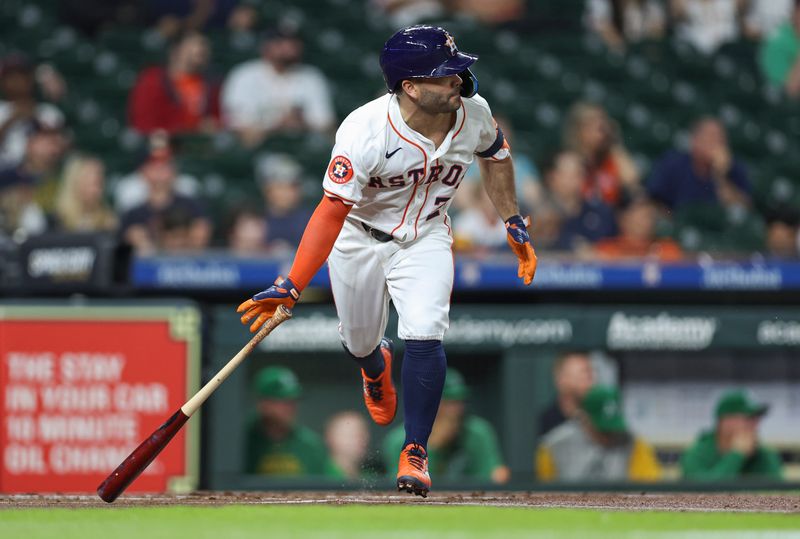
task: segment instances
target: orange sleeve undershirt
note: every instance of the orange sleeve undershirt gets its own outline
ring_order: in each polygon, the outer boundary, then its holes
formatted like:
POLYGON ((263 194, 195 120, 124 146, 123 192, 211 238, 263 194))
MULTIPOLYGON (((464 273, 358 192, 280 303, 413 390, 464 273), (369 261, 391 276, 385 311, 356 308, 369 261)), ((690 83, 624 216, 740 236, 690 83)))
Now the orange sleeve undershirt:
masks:
POLYGON ((288 277, 297 287, 300 292, 304 289, 327 259, 342 228, 346 217, 351 208, 339 198, 324 196, 310 218, 298 247, 293 264, 288 277))

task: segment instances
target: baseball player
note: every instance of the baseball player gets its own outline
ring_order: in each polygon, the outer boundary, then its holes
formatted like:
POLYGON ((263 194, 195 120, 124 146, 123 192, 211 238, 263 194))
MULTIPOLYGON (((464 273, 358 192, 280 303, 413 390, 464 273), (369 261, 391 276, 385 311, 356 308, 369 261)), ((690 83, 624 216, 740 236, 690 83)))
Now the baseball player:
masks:
POLYGON ((448 323, 449 304, 454 277, 451 229, 447 209, 472 160, 478 155, 484 185, 507 229, 509 244, 519 260, 518 275, 527 286, 533 279, 537 260, 516 201, 510 147, 494 121, 488 103, 476 93, 479 83, 469 68, 478 58, 459 51, 452 36, 440 27, 414 26, 398 31, 386 43, 379 59, 389 93, 353 111, 339 127, 330 163, 323 179, 324 194, 306 228, 287 279, 279 277, 274 285, 240 304, 241 321, 255 331, 282 305, 292 308, 305 287, 327 259, 344 349, 361 367, 364 401, 374 422, 387 426, 395 416, 398 400, 391 376, 393 342, 384 337, 390 298, 399 315, 398 337, 406 341, 402 372, 405 436, 397 473, 398 489, 426 497, 431 485, 427 464, 426 444, 440 403, 447 365, 442 342, 448 323))

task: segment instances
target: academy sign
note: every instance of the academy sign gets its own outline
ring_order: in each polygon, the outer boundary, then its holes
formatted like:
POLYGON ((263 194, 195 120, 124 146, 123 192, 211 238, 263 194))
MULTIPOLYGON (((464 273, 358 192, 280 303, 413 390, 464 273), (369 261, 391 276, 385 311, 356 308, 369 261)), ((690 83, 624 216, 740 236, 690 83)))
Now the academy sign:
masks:
POLYGON ((607 331, 607 347, 613 350, 701 350, 709 347, 720 324, 717 318, 702 316, 674 316, 664 312, 654 316, 637 316, 618 311, 612 314, 607 331))

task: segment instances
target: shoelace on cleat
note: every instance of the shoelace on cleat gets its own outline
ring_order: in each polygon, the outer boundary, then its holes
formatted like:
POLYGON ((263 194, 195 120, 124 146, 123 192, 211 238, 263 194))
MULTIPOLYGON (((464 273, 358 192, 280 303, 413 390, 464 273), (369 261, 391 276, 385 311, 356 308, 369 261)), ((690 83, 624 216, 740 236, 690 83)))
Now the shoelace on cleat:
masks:
POLYGON ((425 472, 425 465, 427 458, 425 453, 421 446, 414 444, 406 451, 407 459, 410 464, 419 470, 425 472))
POLYGON ((370 398, 375 401, 382 401, 383 393, 381 383, 376 381, 372 382, 368 381, 364 381, 364 387, 365 391, 370 398))

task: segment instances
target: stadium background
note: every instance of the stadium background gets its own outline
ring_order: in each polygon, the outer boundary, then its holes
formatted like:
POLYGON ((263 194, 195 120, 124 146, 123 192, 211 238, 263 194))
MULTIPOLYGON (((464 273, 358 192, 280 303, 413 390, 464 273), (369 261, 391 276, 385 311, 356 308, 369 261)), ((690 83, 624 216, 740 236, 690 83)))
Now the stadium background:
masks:
MULTIPOLYGON (((796 259, 771 257, 766 245, 767 218, 774 207, 800 208, 800 115, 797 104, 764 81, 757 64, 758 44, 741 38, 706 56, 671 38, 631 45, 624 54, 612 53, 582 25, 583 2, 531 2, 523 17, 496 26, 453 14, 439 21, 455 35, 460 48, 480 55, 475 72, 494 111, 514 123, 513 150, 540 163, 558 147, 568 108, 579 99, 598 103, 608 111, 644 176, 661 153, 686 143, 691 122, 707 114, 719 117, 727 128, 733 153, 747 165, 753 187, 753 206, 747 212, 728 212, 718 207, 692 208, 661 223, 660 233, 674 238, 686 254, 678 264, 649 259, 599 262, 573 252, 539 250, 541 265, 534 288, 524 291, 514 278, 513 261, 505 251, 458 254, 453 318, 520 332, 512 339, 502 330, 470 342, 448 341, 449 360, 463 372, 472 390, 470 409, 492 421, 513 479, 506 487, 539 489, 532 472, 537 413, 552 399, 551 364, 561 349, 590 349, 606 380, 621 385, 631 426, 655 444, 668 472, 662 488, 688 488, 678 481, 677 458, 699 429, 710 425, 713 401, 724 388, 746 387, 773 407, 762 429, 766 440, 781 451, 788 479, 797 481, 800 432, 791 417, 797 417, 800 265, 796 259), (681 334, 680 325, 707 322, 714 328, 706 341, 681 334), (646 318, 676 329, 626 339, 646 318)), ((214 134, 176 134, 172 138, 180 171, 197 177, 214 225, 214 241, 206 251, 136 255, 119 246, 114 235, 59 235, 58 231, 30 238, 4 237, 2 267, 3 319, 12 320, 16 309, 32 309, 44 321, 84 307, 114 306, 124 319, 128 309, 186 308, 202 336, 201 366, 189 363, 200 379, 208 376, 247 339, 231 312, 234 305, 288 265, 292 253, 275 256, 235 256, 225 250, 225 212, 243 201, 261 197, 253 173, 256 156, 265 150, 290 154, 303 164, 305 202, 312 205, 320 196, 319 178, 328 161, 331 142, 325 135, 273 135, 255 150, 241 147, 230 133, 222 130, 214 134), (93 264, 77 268, 64 248, 89 248, 93 264), (48 270, 32 274, 31 256, 49 252, 56 258, 48 270)), ((24 52, 32 63, 49 63, 63 75, 69 91, 55 104, 63 111, 72 149, 97 154, 106 165, 109 196, 117 179, 136 169, 151 139, 129 128, 125 102, 141 67, 164 62, 167 44, 150 25, 116 26, 89 37, 63 21, 57 2, 10 0, 0 5, 0 53, 24 52)), ((264 364, 290 364, 306 389, 299 420, 320 432, 332 411, 360 408, 352 374, 338 353, 326 276, 321 272, 292 323, 311 331, 296 331, 271 349, 269 342, 211 401, 204 412, 199 438, 199 486, 218 489, 342 487, 344 483, 312 477, 294 481, 249 476, 241 471, 241 424, 228 418, 245 414, 254 405, 248 380, 264 364)), ((305 44, 304 62, 320 68, 331 85, 337 119, 383 91, 377 53, 393 25, 358 1, 255 2, 260 30, 280 24, 294 25, 305 44)), ((236 64, 258 56, 258 34, 209 29, 212 71, 222 77, 236 64)), ((378 450, 383 433, 374 428, 371 448, 378 450)), ((447 487, 492 488, 456 480, 447 487)), ((196 459, 197 448, 187 441, 188 452, 196 459)), ((381 479, 368 481, 367 486, 385 486, 381 479)))

